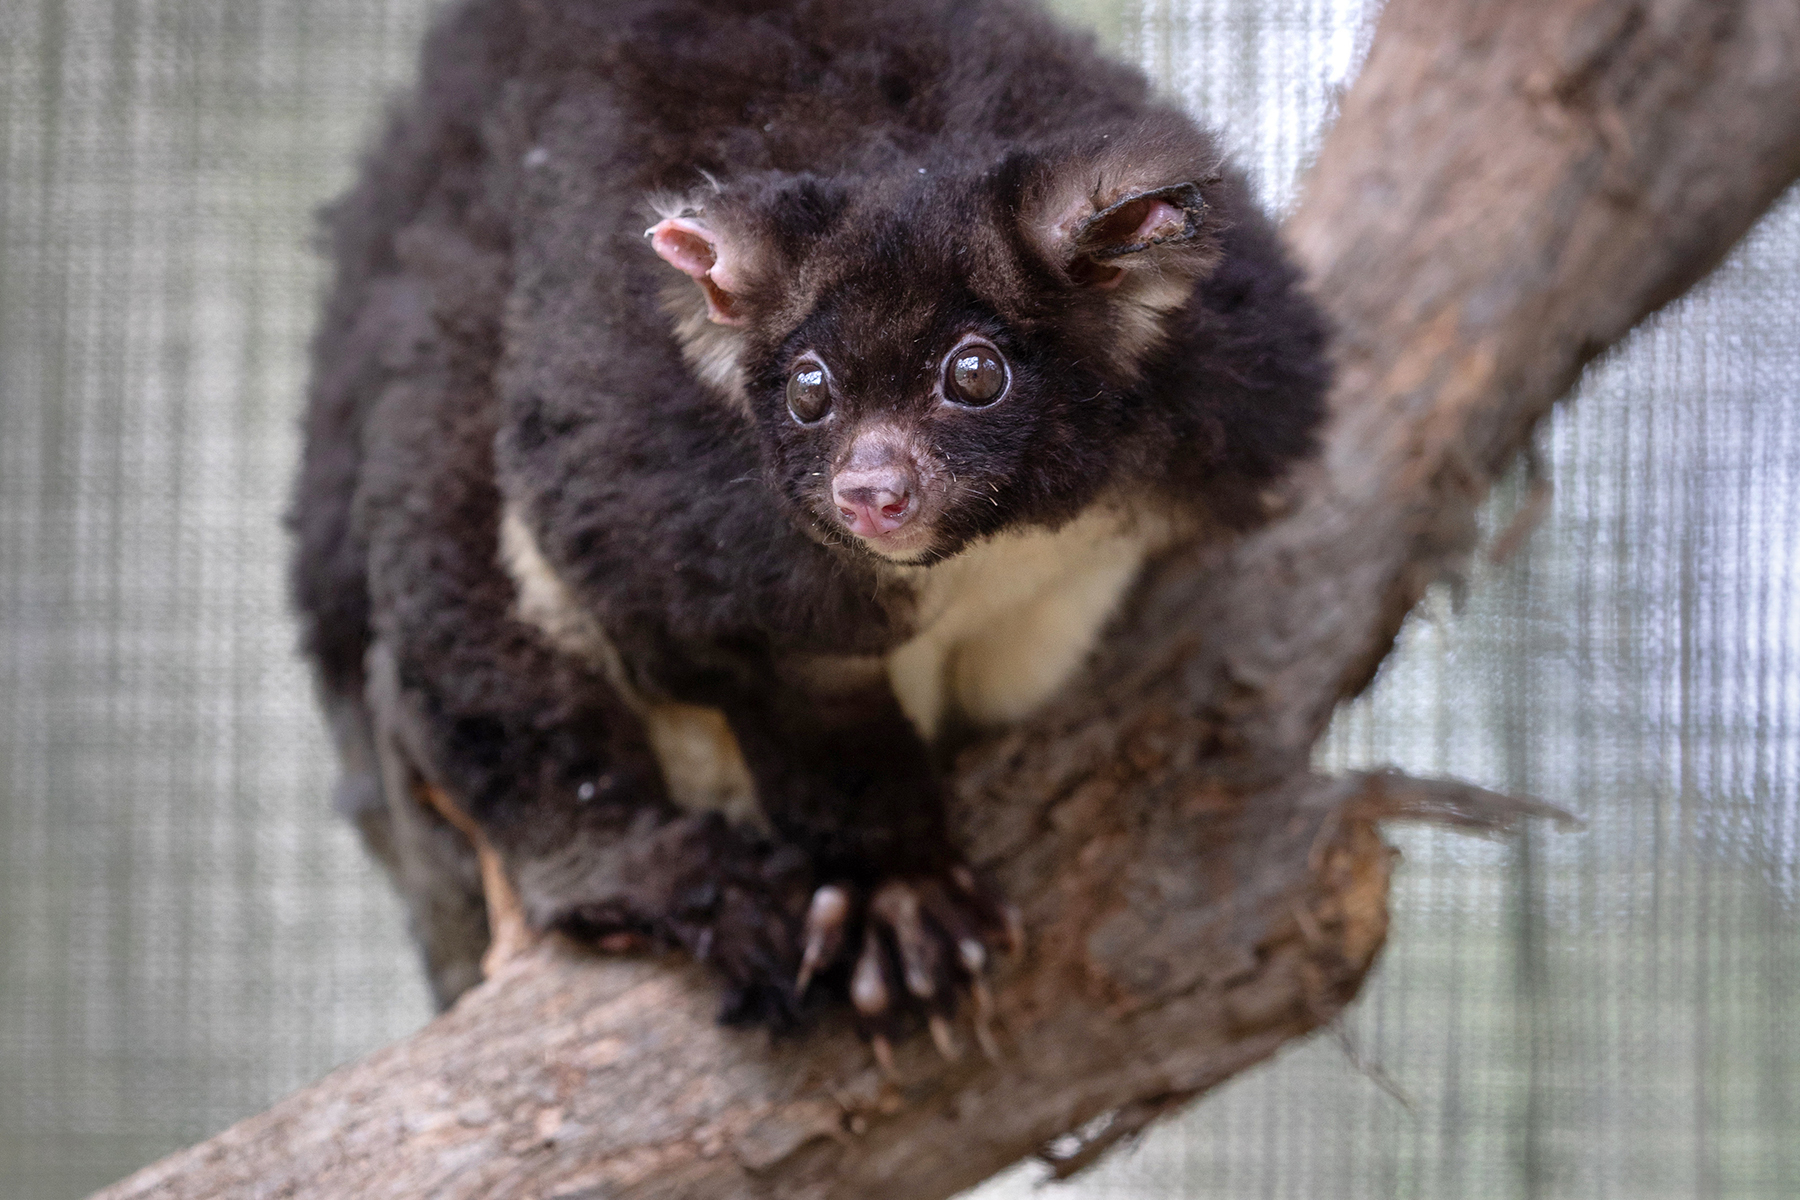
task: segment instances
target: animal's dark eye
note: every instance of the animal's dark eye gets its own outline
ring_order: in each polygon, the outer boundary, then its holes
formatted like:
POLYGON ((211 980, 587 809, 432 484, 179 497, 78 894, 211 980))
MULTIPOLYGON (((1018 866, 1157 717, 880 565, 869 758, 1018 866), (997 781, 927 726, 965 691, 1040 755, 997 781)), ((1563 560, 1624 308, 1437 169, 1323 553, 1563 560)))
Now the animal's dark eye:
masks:
POLYGON ((804 424, 814 423, 828 414, 831 407, 831 392, 828 372, 822 364, 814 360, 805 360, 795 367, 789 378, 786 388, 787 406, 794 419, 804 424))
POLYGON ((968 343, 955 350, 946 363, 944 386, 946 397, 961 404, 972 406, 986 406, 998 400, 1006 389, 1008 374, 1004 360, 996 348, 986 343, 968 343))

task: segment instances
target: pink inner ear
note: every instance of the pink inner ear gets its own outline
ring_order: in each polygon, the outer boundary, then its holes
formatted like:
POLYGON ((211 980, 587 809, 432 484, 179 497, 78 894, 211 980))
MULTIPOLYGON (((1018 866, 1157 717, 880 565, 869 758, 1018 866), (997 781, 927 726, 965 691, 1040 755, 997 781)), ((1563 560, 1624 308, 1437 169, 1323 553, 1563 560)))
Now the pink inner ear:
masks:
POLYGON ((1159 199, 1152 202, 1147 212, 1132 238, 1132 242, 1147 242, 1159 238, 1174 236, 1183 233, 1187 226, 1187 217, 1181 209, 1159 199))
MULTIPOLYGON (((1183 210, 1163 199, 1145 197, 1123 205, 1080 231, 1080 243, 1089 249, 1070 265, 1071 274, 1080 282, 1098 289, 1107 290, 1117 287, 1123 281, 1130 256, 1105 255, 1104 251, 1144 245, 1183 234, 1187 227, 1187 215, 1183 210)), ((1091 201, 1084 199, 1070 209, 1056 227, 1061 238, 1071 238, 1091 211, 1091 201)))
POLYGON ((699 221, 684 217, 671 217, 659 222, 648 231, 653 247, 661 258, 694 279, 700 286, 707 302, 709 319, 720 325, 742 325, 747 321, 736 309, 734 293, 739 283, 733 278, 730 257, 713 238, 711 231, 699 221))
POLYGON ((1087 244, 1102 247, 1120 247, 1145 244, 1157 239, 1180 235, 1186 228, 1186 217, 1182 210, 1163 200, 1145 198, 1123 206, 1106 217, 1098 229, 1089 229, 1082 240, 1087 244))

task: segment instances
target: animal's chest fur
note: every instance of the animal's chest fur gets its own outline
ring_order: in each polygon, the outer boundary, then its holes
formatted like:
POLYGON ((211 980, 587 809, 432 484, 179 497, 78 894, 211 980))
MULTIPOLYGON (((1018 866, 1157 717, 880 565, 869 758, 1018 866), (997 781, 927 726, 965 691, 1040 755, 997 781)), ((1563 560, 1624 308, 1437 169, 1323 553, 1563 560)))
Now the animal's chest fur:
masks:
MULTIPOLYGON (((899 703, 928 743, 953 722, 991 727, 1021 720, 1053 695, 1081 666, 1149 555, 1169 543, 1172 523, 1165 517, 1098 505, 1056 531, 1034 529, 992 537, 930 567, 892 566, 889 583, 912 590, 915 618, 913 635, 886 655, 885 669, 899 703)), ((737 819, 760 820, 761 813, 741 750, 722 714, 710 708, 643 698, 629 683, 617 649, 540 552, 524 520, 510 509, 502 526, 502 558, 517 587, 516 614, 562 648, 601 667, 643 719, 672 799, 686 808, 719 810, 737 819)))
POLYGON ((982 726, 1005 725, 1024 718, 1053 695, 1082 664, 1147 557, 1170 536, 1166 519, 1097 506, 1055 532, 1038 529, 1000 535, 973 545, 955 557, 927 568, 892 567, 894 574, 914 589, 917 633, 887 656, 887 671, 898 700, 922 735, 930 742, 954 719, 982 726))

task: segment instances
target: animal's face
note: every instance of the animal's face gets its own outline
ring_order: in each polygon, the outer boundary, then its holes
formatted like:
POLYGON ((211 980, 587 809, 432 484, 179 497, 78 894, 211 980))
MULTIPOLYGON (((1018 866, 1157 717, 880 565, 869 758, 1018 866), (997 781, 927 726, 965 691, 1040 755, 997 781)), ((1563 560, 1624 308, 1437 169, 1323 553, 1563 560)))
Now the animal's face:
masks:
POLYGON ((1021 523, 1054 525, 1075 514, 1118 474, 1132 419, 1132 386, 1161 339, 1163 320, 1183 305, 1217 254, 1204 193, 1213 178, 1211 146, 1189 129, 1161 127, 1151 136, 1048 157, 1019 152, 980 171, 960 173, 910 163, 854 184, 778 175, 719 191, 669 215, 650 231, 656 250, 700 285, 681 292, 683 345, 702 376, 734 397, 755 423, 772 483, 815 536, 896 562, 930 562, 954 553, 975 538, 1021 523))
POLYGON ((774 481, 814 527, 894 561, 926 561, 953 552, 970 539, 1023 518, 1053 519, 1087 498, 1076 468, 1080 447, 1101 441, 1111 399, 1099 375, 1057 346, 1042 322, 1008 310, 953 267, 953 257, 918 243, 939 230, 906 230, 895 218, 873 245, 826 259, 836 267, 799 325, 753 356, 746 383, 774 481))

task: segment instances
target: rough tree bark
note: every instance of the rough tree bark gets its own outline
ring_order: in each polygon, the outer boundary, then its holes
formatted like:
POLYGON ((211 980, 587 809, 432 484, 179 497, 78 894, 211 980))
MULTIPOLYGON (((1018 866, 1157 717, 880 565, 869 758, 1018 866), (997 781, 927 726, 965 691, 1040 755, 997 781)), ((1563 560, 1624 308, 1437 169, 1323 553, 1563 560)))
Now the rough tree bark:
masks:
POLYGON ((1310 772, 1310 751, 1337 702, 1366 684, 1426 584, 1458 569, 1474 541, 1473 507, 1586 361, 1704 274, 1800 171, 1800 4, 1778 0, 1393 0, 1287 230, 1339 331, 1335 418, 1326 454, 1281 496, 1278 522, 1234 547, 1188 547, 1156 565, 1096 665, 1092 684, 1020 730, 968 752, 956 770, 963 838, 1026 913, 1032 948, 999 981, 1006 1056, 944 1064, 923 1038, 902 1046, 896 1078, 885 1079, 841 1022, 784 1043, 714 1025, 716 997, 704 971, 676 961, 602 960, 551 944, 518 961, 422 1032, 101 1193, 105 1197, 315 1196, 944 1197, 1045 1146, 1063 1171, 1335 1015, 1355 992, 1384 938, 1388 855, 1373 822, 1401 814, 1497 826, 1530 807, 1472 790, 1378 774, 1331 781, 1310 772))

